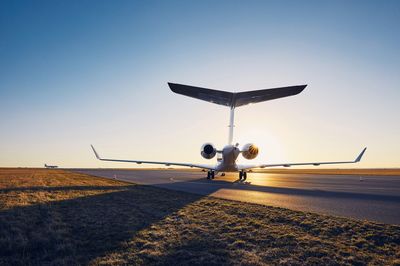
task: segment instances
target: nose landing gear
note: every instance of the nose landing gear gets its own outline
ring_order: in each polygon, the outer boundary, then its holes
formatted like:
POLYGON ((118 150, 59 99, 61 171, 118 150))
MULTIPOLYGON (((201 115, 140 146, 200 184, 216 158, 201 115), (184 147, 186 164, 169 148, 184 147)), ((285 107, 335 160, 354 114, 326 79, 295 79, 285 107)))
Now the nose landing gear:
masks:
POLYGON ((239 180, 241 181, 245 181, 247 178, 247 172, 241 171, 239 173, 239 180))

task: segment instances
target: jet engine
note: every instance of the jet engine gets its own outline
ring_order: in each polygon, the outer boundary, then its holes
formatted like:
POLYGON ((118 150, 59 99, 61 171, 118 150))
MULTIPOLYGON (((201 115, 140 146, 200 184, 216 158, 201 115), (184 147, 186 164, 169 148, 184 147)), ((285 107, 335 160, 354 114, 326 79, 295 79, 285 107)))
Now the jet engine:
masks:
POLYGON ((244 145, 241 151, 242 151, 242 153, 243 157, 250 160, 256 158, 258 154, 259 150, 257 146, 251 143, 244 145))
POLYGON ((210 143, 205 143, 201 148, 201 154, 203 158, 207 159, 211 159, 216 156, 217 151, 215 147, 210 143))

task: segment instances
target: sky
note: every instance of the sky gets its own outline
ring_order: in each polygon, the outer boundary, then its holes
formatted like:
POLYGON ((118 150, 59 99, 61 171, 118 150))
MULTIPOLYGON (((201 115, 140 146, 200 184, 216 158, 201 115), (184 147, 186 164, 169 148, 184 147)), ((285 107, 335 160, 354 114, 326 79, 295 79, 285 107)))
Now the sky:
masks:
MULTIPOLYGON (((90 147, 92 143, 102 156, 129 159, 203 163, 215 163, 200 156, 200 148, 204 142, 211 142, 220 148, 228 143, 229 108, 174 94, 168 89, 167 81, 234 92, 304 84, 309 84, 300 95, 236 108, 234 140, 242 145, 251 142, 260 147, 260 154, 253 162, 279 163, 354 159, 364 146, 369 147, 362 162, 354 167, 400 167, 400 30, 400 1, 151 1, 74 1, 16 1, 2 0, 0 4, 0 166, 19 166, 40 167, 45 163, 68 167, 137 167, 137 165, 96 161, 90 147)), ((241 158, 240 163, 250 163, 241 158)))

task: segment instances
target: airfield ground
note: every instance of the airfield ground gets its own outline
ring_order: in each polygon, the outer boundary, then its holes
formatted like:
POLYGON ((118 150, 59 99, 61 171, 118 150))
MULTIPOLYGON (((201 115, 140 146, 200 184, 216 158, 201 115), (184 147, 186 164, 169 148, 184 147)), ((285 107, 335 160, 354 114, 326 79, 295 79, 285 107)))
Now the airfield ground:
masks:
POLYGON ((387 265, 400 265, 400 226, 342 218, 216 198, 128 183, 58 170, 32 169, 0 169, 0 265, 41 265, 112 264, 158 264, 162 265, 195 264, 250 264, 254 265, 271 264, 302 265, 306 264, 331 265, 343 264, 354 265, 372 264, 387 265))
POLYGON ((101 169, 69 169, 75 172, 124 181, 136 184, 148 185, 197 194, 204 196, 213 196, 219 198, 291 209, 300 211, 321 213, 325 214, 392 224, 400 224, 400 176, 385 175, 386 171, 368 170, 361 170, 369 175, 354 174, 360 170, 341 172, 335 169, 330 170, 331 174, 299 173, 300 169, 292 169, 283 173, 263 173, 257 172, 249 173, 246 182, 239 182, 237 173, 228 173, 224 176, 219 175, 213 180, 206 180, 204 171, 188 169, 116 169, 105 168, 101 169))
POLYGON ((377 169, 373 168, 369 169, 362 168, 346 169, 325 169, 321 168, 317 169, 291 169, 277 168, 275 169, 263 169, 257 170, 254 172, 263 173, 268 173, 291 174, 306 174, 329 175, 343 175, 372 176, 370 175, 377 176, 400 176, 400 168, 395 168, 383 169, 381 168, 377 169))

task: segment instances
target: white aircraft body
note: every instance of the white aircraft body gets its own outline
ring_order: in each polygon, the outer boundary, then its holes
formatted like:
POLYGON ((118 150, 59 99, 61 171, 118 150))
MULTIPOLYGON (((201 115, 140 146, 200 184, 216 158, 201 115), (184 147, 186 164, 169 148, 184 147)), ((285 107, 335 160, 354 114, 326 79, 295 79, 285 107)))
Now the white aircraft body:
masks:
POLYGON ((364 148, 355 160, 347 161, 317 162, 291 163, 265 164, 254 164, 242 165, 235 163, 240 154, 246 159, 250 160, 256 158, 259 150, 257 146, 251 143, 247 144, 240 148, 238 143, 234 145, 232 144, 234 123, 234 112, 235 108, 249 104, 261 102, 299 94, 308 85, 302 85, 250 91, 236 93, 209 89, 179 84, 167 83, 173 92, 194 98, 229 107, 230 111, 229 136, 228 144, 220 151, 212 143, 205 143, 201 148, 201 154, 204 159, 213 159, 217 153, 221 155, 216 165, 212 165, 185 163, 134 160, 110 159, 100 157, 92 145, 91 146, 97 159, 104 161, 121 162, 125 162, 141 164, 158 164, 168 166, 182 166, 207 170, 207 179, 213 179, 217 173, 234 172, 239 172, 239 180, 246 180, 248 171, 255 168, 280 167, 284 167, 310 165, 314 166, 336 164, 342 164, 359 163, 366 149, 364 148))
POLYGON ((52 169, 58 168, 58 166, 54 165, 50 165, 44 164, 45 168, 52 169))

